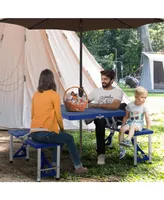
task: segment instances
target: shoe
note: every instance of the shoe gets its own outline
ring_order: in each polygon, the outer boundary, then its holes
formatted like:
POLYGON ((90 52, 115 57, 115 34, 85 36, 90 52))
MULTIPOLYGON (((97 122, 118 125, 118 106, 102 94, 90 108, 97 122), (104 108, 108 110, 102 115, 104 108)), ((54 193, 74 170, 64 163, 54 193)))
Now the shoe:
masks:
POLYGON ((105 154, 100 154, 98 157, 97 164, 100 165, 104 165, 105 163, 105 154))
POLYGON ((131 141, 129 140, 125 140, 121 142, 120 141, 120 145, 128 147, 131 147, 131 141))
POLYGON ((106 145, 110 148, 112 148, 113 147, 112 142, 108 145, 106 145))
POLYGON ((82 166, 82 167, 75 169, 74 173, 77 174, 83 174, 88 172, 88 169, 82 166))
POLYGON ((56 167, 57 165, 57 163, 55 162, 53 162, 51 163, 52 167, 56 167))
POLYGON ((120 151, 119 158, 120 159, 124 158, 126 154, 126 150, 123 149, 120 151))

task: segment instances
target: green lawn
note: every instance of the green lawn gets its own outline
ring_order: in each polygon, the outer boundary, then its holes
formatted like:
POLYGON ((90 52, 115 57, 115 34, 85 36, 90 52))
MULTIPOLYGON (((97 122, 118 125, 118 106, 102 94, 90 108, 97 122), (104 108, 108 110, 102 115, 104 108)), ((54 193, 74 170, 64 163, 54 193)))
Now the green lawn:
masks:
MULTIPOLYGON (((124 92, 125 92, 128 97, 133 97, 134 95, 134 88, 131 88, 127 86, 126 88, 123 84, 119 84, 119 85, 124 92)), ((164 94, 162 93, 151 93, 149 92, 148 96, 151 97, 164 97, 164 94)))
MULTIPOLYGON (((79 176, 70 173, 66 170, 61 172, 61 181, 88 181, 92 180, 92 181, 115 182, 123 182, 150 181, 148 182, 155 181, 164 181, 164 146, 163 142, 164 137, 162 137, 164 130, 164 126, 163 128, 162 124, 158 126, 153 126, 152 128, 155 132, 153 136, 152 147, 152 164, 150 164, 146 161, 138 163, 137 167, 134 167, 133 162, 133 147, 127 149, 127 153, 125 157, 121 160, 118 159, 118 150, 119 148, 117 140, 118 138, 118 133, 115 133, 113 142, 113 146, 111 149, 106 146, 106 164, 103 166, 99 166, 96 164, 97 156, 95 150, 96 146, 95 141, 95 132, 83 132, 83 145, 82 160, 85 166, 89 168, 89 172, 87 175, 79 176)), ((138 137, 139 144, 146 153, 147 151, 147 136, 138 137)), ((79 149, 79 133, 72 133, 75 139, 76 143, 79 149)), ((65 156, 68 156, 67 151, 64 150, 65 156)))

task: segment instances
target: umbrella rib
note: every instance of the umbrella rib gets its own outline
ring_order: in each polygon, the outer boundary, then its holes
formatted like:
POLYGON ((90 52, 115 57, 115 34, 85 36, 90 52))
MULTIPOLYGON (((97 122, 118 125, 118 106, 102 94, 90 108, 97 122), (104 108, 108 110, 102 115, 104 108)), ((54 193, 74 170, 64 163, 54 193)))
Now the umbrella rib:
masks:
POLYGON ((38 23, 30 27, 29 29, 32 29, 41 24, 48 20, 50 18, 47 18, 38 23))
POLYGON ((129 28, 133 28, 133 27, 127 24, 116 18, 113 20, 115 20, 129 27, 129 28))

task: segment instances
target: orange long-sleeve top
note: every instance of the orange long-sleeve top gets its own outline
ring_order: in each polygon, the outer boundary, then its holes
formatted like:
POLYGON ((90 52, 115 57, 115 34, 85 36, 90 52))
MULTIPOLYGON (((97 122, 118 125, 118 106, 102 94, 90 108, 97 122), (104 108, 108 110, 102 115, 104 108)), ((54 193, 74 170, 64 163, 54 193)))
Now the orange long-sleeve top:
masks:
POLYGON ((58 93, 52 90, 49 90, 42 92, 43 93, 36 91, 32 99, 32 116, 31 129, 35 129, 40 128, 48 129, 48 131, 52 131, 56 133, 59 133, 59 129, 62 130, 64 130, 63 121, 61 112, 60 97, 58 93))

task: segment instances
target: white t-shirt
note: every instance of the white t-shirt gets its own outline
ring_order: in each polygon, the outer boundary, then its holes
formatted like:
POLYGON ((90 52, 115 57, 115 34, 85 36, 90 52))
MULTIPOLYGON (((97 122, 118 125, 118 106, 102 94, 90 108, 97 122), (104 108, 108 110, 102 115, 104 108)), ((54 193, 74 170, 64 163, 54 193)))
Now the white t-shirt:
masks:
POLYGON ((102 88, 95 88, 88 96, 89 101, 94 101, 94 103, 103 104, 112 104, 115 99, 119 100, 121 103, 123 96, 123 91, 115 87, 114 86, 112 90, 105 90, 102 88))
POLYGON ((138 106, 134 104, 136 103, 132 102, 128 104, 126 108, 126 109, 129 113, 130 115, 128 120, 127 123, 128 124, 130 125, 134 123, 139 125, 143 127, 144 125, 144 113, 148 111, 146 105, 144 104, 138 106))

